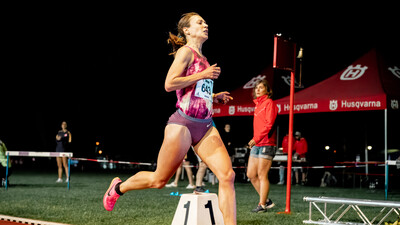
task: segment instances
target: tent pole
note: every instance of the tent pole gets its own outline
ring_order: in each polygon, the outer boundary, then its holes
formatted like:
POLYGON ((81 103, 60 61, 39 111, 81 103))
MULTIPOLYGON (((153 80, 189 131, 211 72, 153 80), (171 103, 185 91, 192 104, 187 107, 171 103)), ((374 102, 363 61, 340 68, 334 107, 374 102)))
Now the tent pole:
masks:
POLYGON ((293 126, 294 106, 294 92, 295 78, 294 71, 291 71, 290 102, 289 120, 288 145, 288 152, 287 169, 287 173, 286 202, 286 206, 285 213, 289 213, 291 212, 290 208, 291 194, 291 187, 292 161, 292 157, 293 145, 290 143, 293 143, 293 126))
POLYGON ((387 143, 387 107, 384 111, 384 148, 385 166, 385 200, 389 199, 388 198, 388 186, 389 176, 388 171, 388 163, 387 158, 388 160, 387 152, 388 154, 387 143))
POLYGON ((369 176, 368 159, 368 137, 367 126, 365 123, 365 138, 364 136, 365 142, 365 159, 364 161, 368 164, 365 164, 365 171, 366 177, 366 181, 369 182, 369 176))

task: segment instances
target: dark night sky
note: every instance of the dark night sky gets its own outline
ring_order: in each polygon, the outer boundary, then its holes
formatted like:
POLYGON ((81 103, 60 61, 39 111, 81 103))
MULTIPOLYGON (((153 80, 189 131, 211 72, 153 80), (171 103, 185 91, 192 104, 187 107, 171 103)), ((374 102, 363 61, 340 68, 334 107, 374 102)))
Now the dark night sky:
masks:
MULTIPOLYGON (((215 84, 215 91, 232 90, 238 87, 272 63, 273 35, 278 32, 292 37, 305 49, 304 68, 304 82, 307 87, 332 75, 374 47, 385 49, 398 47, 398 19, 393 6, 383 4, 353 7, 337 3, 333 4, 303 5, 254 3, 244 2, 221 5, 210 4, 173 6, 169 4, 161 5, 154 3, 133 5, 42 5, 10 7, 5 21, 6 51, 5 65, 8 69, 2 72, 1 92, 2 100, 0 137, 11 150, 53 151, 55 147, 54 138, 62 120, 66 120, 73 135, 72 149, 77 155, 90 156, 94 151, 94 141, 100 140, 106 153, 113 155, 121 155, 127 159, 155 160, 163 135, 163 130, 169 115, 175 111, 176 94, 164 92, 164 79, 173 58, 168 55, 170 48, 166 43, 167 33, 173 31, 182 13, 193 11, 200 13, 209 25, 210 33, 209 40, 203 45, 203 51, 211 64, 216 63, 223 69, 221 75, 215 84)), ((300 115, 297 125, 302 126, 307 138, 321 144, 321 136, 325 137, 324 141, 342 146, 345 139, 362 129, 355 129, 364 126, 365 119, 383 120, 383 112, 366 112, 358 122, 354 113, 343 113, 332 118, 332 114, 300 115), (335 127, 335 121, 352 123, 345 133, 342 128, 335 127), (307 125, 325 123, 324 129, 307 125), (325 139, 333 134, 337 136, 325 139)), ((235 133, 246 141, 251 135, 251 118, 228 118, 230 122, 244 125, 236 127, 235 133)), ((361 140, 366 134, 375 137, 377 128, 380 136, 384 126, 375 120, 369 124, 368 132, 356 135, 361 140)), ((217 125, 225 123, 224 119, 216 119, 217 125)))

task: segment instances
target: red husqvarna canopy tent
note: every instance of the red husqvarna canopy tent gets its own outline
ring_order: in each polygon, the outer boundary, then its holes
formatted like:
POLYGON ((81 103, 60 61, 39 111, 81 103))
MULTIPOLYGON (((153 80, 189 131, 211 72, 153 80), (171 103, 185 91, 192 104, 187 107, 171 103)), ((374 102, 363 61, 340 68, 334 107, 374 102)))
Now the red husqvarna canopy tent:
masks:
MULTIPOLYGON (((387 110, 399 111, 400 93, 400 61, 388 58, 384 58, 373 49, 347 67, 325 80, 294 94, 294 113, 338 112, 345 111, 384 110, 384 122, 385 182, 385 198, 387 199, 388 182, 387 141, 387 110)), ((254 104, 251 97, 252 89, 257 80, 267 78, 267 75, 260 75, 253 78, 242 87, 231 92, 231 96, 235 99, 226 105, 214 105, 214 117, 227 116, 252 116, 254 111, 254 104)), ((279 114, 288 114, 290 109, 289 104, 289 96, 274 101, 277 105, 279 109, 279 114)))
MULTIPOLYGON (((333 112, 346 111, 377 110, 391 109, 398 110, 400 99, 400 62, 392 62, 385 60, 373 49, 344 69, 329 78, 303 90, 295 93, 294 108, 295 113, 333 112)), ((226 105, 214 104, 214 117, 227 116, 253 116, 254 106, 251 95, 255 82, 260 79, 266 78, 266 75, 259 75, 254 77, 242 87, 231 92, 231 96, 235 99, 226 105)), ((289 96, 274 101, 279 109, 279 114, 289 114, 289 96)))

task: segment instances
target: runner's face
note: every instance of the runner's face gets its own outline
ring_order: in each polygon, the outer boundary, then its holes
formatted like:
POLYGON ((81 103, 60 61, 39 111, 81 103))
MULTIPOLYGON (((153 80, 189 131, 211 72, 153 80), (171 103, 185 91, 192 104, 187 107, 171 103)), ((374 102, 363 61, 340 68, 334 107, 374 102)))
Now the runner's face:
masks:
POLYGON ((204 19, 200 16, 196 15, 190 18, 190 27, 188 27, 185 29, 185 33, 186 37, 193 38, 200 38, 204 40, 204 41, 208 39, 208 26, 204 19))

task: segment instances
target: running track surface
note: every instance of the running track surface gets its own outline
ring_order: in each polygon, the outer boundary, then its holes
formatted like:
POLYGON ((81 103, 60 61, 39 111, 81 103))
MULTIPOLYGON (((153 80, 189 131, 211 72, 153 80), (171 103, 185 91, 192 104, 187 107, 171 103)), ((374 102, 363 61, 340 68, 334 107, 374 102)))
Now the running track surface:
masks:
POLYGON ((57 223, 44 221, 28 219, 27 218, 11 217, 13 216, 0 215, 0 225, 19 225, 23 224, 34 225, 67 225, 65 224, 57 223))
MULTIPOLYGON (((0 225, 14 225, 29 224, 27 225, 36 224, 41 224, 43 223, 31 223, 27 222, 23 223, 25 222, 20 223, 18 222, 14 222, 2 220, 0 220, 0 225)), ((45 222, 44 222, 43 224, 48 224, 45 222)))
POLYGON ((20 225, 21 223, 12 222, 0 220, 0 225, 20 225))

